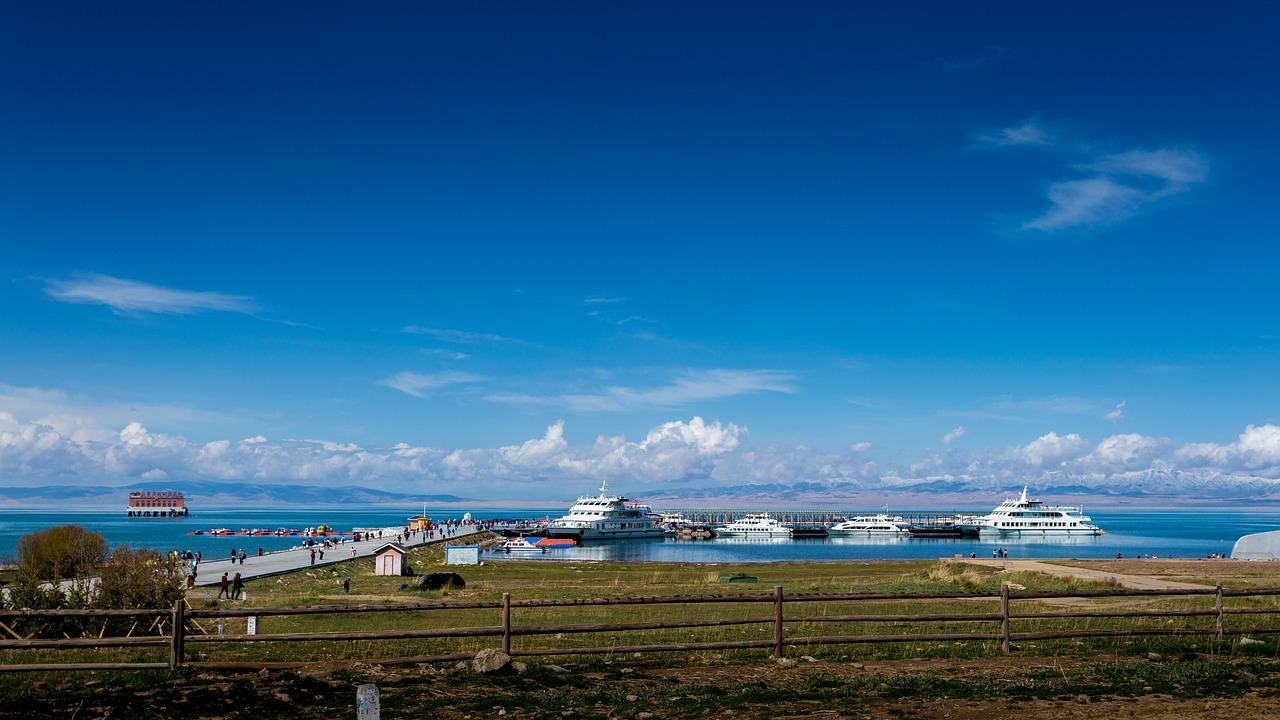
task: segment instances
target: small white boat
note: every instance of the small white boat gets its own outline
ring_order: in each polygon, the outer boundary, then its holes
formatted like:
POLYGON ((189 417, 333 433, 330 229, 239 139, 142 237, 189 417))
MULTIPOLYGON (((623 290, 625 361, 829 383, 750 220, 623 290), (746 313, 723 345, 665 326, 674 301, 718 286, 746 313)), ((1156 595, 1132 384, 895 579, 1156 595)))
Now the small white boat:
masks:
POLYGON ((509 538, 501 547, 500 550, 507 553, 516 552, 545 552, 545 548, 532 543, 525 537, 509 538))
POLYGON ((904 535, 908 533, 910 524, 906 519, 900 516, 891 516, 881 513, 875 515, 857 516, 849 518, 828 528, 828 534, 834 536, 865 535, 904 535))
POLYGON ((788 538, 792 536, 793 529, 775 520, 766 514, 748 514, 723 526, 715 527, 712 531, 718 536, 743 537, 779 537, 788 538))

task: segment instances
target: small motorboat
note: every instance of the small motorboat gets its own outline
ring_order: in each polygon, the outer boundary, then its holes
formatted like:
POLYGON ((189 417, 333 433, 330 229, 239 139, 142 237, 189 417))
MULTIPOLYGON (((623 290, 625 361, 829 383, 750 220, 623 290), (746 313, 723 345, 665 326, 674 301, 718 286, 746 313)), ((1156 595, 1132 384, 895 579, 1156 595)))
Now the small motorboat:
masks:
POLYGON ((509 538, 501 547, 500 550, 507 553, 516 552, 545 552, 545 548, 532 543, 525 537, 509 538))

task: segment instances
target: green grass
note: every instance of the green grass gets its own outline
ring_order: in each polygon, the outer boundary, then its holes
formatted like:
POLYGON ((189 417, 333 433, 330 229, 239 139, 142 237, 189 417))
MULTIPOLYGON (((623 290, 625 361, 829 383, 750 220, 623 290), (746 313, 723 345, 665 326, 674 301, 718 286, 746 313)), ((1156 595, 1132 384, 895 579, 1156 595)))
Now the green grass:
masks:
MULTIPOLYGON (((441 546, 412 552, 410 560, 419 572, 450 569, 465 575, 467 588, 436 592, 398 589, 412 578, 374 576, 372 559, 355 560, 249 582, 249 604, 219 602, 194 594, 194 608, 369 604, 414 604, 426 600, 498 601, 508 592, 513 600, 619 598, 655 595, 771 595, 774 586, 781 586, 785 594, 923 592, 995 594, 1004 581, 1033 590, 1079 590, 1105 586, 1064 575, 1013 573, 961 561, 788 563, 746 565, 670 564, 633 565, 571 562, 525 562, 487 557, 484 565, 445 568, 441 546), (720 584, 718 578, 740 568, 759 578, 756 584, 720 584), (351 577, 351 594, 343 594, 340 582, 351 577)), ((709 620, 731 618, 760 619, 762 624, 513 637, 513 648, 560 648, 772 640, 772 602, 669 605, 612 605, 512 609, 513 626, 709 620)), ((894 623, 799 621, 801 617, 977 613, 999 612, 996 598, 911 601, 827 601, 785 604, 787 638, 851 635, 998 633, 999 621, 899 621, 894 623)), ((349 661, 475 652, 501 643, 497 637, 360 641, 311 641, 299 643, 188 643, 187 660, 195 662, 349 661)), ((501 610, 490 608, 260 617, 259 633, 369 632, 501 625, 501 610)), ((1134 637, 1020 642, 1020 653, 1034 655, 1142 654, 1195 652, 1222 655, 1275 656, 1278 647, 1273 637, 1250 647, 1203 637, 1134 637)), ((998 656, 1001 652, 998 640, 939 640, 836 646, 787 644, 787 653, 830 659, 965 658, 998 656)), ((1131 620, 1117 618, 1015 619, 1014 633, 1089 628, 1210 627, 1212 617, 1131 620)), ((126 658, 158 663, 168 658, 164 648, 127 651, 11 651, 0 654, 0 662, 97 662, 126 658)), ((244 635, 247 623, 244 618, 201 618, 194 632, 210 634, 244 635)), ((1212 598, 1142 599, 1139 608, 1212 608, 1212 598)), ((769 650, 717 650, 716 656, 734 659, 764 659, 769 650)), ((1016 601, 1014 612, 1063 608, 1040 601, 1016 601)), ((1274 608, 1274 597, 1233 601, 1274 608)), ((1274 620, 1270 615, 1232 621, 1251 624, 1274 620)), ((1092 604, 1126 606, 1123 598, 1092 604)))

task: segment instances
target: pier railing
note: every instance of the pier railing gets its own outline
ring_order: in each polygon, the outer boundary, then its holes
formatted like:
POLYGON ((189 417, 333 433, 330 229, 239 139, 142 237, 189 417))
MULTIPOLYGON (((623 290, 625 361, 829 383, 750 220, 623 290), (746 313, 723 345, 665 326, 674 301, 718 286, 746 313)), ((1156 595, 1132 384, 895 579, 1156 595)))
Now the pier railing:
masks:
POLYGON ((985 643, 1008 654, 1024 642, 1084 638, 1155 636, 1205 636, 1225 642, 1229 637, 1280 633, 1280 588, 1177 590, 1124 590, 1022 591, 1005 584, 998 593, 785 593, 780 585, 770 593, 582 599, 515 599, 505 593, 500 601, 333 605, 266 608, 191 608, 182 600, 169 610, 0 610, 0 672, 201 668, 244 669, 297 667, 320 661, 347 659, 382 665, 454 661, 471 658, 480 648, 493 647, 513 656, 558 656, 766 649, 774 657, 815 646, 881 643, 985 643), (37 638, 21 636, 22 619, 73 618, 104 621, 124 617, 161 634, 120 637, 37 638), (370 618, 391 613, 393 629, 257 633, 249 630, 275 623, 318 626, 310 616, 327 615, 326 626, 388 625, 370 618), (69 662, 48 662, 49 650, 70 655, 69 662), (253 649, 289 643, 288 653, 253 649), (583 620, 603 617, 610 622, 566 622, 575 613, 583 620), (1084 606, 1053 604, 1063 600, 1094 602, 1084 606), (247 632, 223 632, 242 621, 247 632), (318 649, 297 648, 297 643, 317 643, 318 649), (699 629, 711 636, 698 639, 699 629))

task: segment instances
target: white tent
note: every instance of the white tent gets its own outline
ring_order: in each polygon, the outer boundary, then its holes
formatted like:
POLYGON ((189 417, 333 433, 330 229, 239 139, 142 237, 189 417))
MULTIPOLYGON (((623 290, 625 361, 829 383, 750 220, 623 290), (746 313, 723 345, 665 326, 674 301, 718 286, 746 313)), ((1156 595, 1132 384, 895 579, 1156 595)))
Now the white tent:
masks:
POLYGON ((1242 536, 1236 541, 1231 554, 1232 559, 1257 560, 1273 560, 1280 559, 1280 530, 1242 536))

